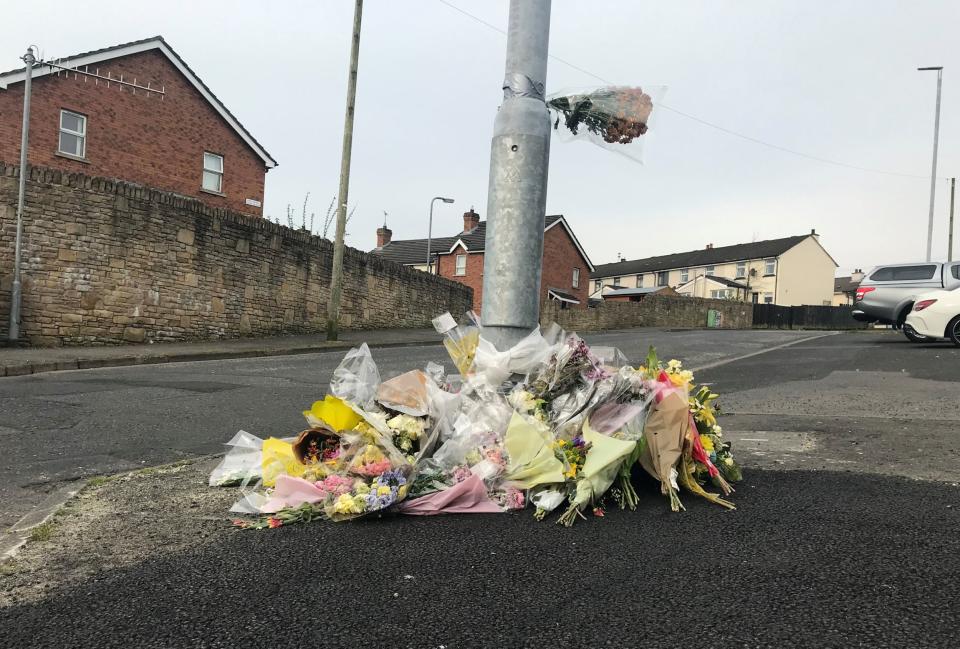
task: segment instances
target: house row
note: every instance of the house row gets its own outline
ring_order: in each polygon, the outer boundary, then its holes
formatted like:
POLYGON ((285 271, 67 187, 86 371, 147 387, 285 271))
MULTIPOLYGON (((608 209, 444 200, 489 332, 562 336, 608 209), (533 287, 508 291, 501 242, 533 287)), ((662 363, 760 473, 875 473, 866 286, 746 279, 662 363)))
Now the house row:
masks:
POLYGON ((699 250, 633 260, 625 260, 597 266, 591 278, 590 298, 606 299, 608 295, 623 296, 625 291, 668 287, 685 296, 787 305, 828 305, 832 303, 835 271, 837 264, 821 244, 815 229, 810 234, 720 247, 710 244, 699 250))

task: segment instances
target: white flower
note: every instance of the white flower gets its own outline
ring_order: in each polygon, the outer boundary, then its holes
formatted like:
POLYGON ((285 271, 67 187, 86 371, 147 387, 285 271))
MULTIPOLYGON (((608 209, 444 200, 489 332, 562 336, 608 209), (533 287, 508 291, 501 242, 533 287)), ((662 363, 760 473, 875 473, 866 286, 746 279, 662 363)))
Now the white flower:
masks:
POLYGON ((424 422, 421 418, 416 418, 406 414, 399 414, 386 422, 388 427, 392 430, 406 435, 415 439, 422 435, 424 428, 424 422))
POLYGON ((523 390, 519 390, 512 393, 509 397, 510 402, 518 411, 525 412, 529 412, 534 410, 536 406, 536 400, 530 391, 523 390))
POLYGON ((682 362, 677 359, 673 359, 668 362, 667 367, 668 372, 676 372, 681 370, 682 362))
POLYGON ((715 424, 712 429, 712 433, 716 436, 718 437, 722 437, 722 428, 719 424, 715 424))
POLYGON ((679 371, 679 376, 683 381, 688 383, 693 381, 694 376, 692 371, 687 370, 679 371))

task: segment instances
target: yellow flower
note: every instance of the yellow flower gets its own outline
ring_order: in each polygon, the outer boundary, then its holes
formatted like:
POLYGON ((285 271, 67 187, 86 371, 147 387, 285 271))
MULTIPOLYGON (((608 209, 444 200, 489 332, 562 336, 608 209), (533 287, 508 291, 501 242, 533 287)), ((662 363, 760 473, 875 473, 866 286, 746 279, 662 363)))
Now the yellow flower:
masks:
POLYGON ((700 439, 702 447, 708 454, 714 451, 714 446, 712 438, 707 435, 700 435, 700 439))
POLYGON ((574 463, 570 465, 570 468, 565 472, 564 476, 573 479, 576 477, 577 469, 578 468, 576 463, 574 463))
POLYGON ((377 494, 378 496, 382 496, 390 494, 391 489, 387 486, 380 486, 377 490, 377 494))
POLYGON ((567 441, 565 440, 558 440, 557 442, 557 446, 561 447, 561 448, 566 446, 567 445, 567 441))
POLYGON ((357 498, 352 496, 349 494, 341 494, 334 503, 333 507, 334 513, 341 514, 360 513, 363 511, 362 506, 357 504, 357 498))

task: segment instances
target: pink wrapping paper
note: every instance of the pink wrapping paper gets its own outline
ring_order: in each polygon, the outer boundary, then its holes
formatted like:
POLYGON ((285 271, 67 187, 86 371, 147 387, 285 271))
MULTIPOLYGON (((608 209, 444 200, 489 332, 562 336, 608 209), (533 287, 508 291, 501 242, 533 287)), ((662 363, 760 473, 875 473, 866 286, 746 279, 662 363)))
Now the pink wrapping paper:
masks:
POLYGON ((275 513, 283 508, 292 507, 297 507, 305 503, 316 503, 323 500, 326 494, 310 482, 301 478, 281 474, 277 476, 275 487, 270 499, 261 507, 261 513, 275 513))
POLYGON ((398 510, 402 513, 413 515, 431 515, 455 513, 502 513, 502 509, 488 497, 485 485, 478 475, 471 475, 469 478, 445 490, 437 492, 412 500, 407 500, 399 504, 398 510))

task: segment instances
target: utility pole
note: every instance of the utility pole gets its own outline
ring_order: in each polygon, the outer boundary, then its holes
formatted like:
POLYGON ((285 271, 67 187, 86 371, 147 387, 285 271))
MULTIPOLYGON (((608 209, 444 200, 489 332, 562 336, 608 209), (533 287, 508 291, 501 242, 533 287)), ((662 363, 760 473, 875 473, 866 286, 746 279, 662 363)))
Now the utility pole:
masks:
POLYGON ((934 212, 938 150, 941 95, 942 76, 943 66, 918 68, 918 71, 937 71, 937 89, 935 114, 934 137, 929 210, 926 255, 926 261, 930 263, 932 254, 932 242, 934 218, 934 212))
POLYGON ((327 340, 337 340, 343 284, 343 268, 344 242, 346 222, 353 132, 361 22, 363 0, 355 0, 355 5, 345 120, 342 150, 337 219, 331 280, 330 298, 328 303, 327 340))
POLYGON ((953 247, 954 223, 954 210, 955 188, 956 177, 951 178, 950 199, 949 221, 948 238, 948 246, 947 261, 952 263, 953 247))
POLYGON ((538 325, 550 135, 550 120, 544 101, 551 5, 551 0, 510 0, 503 102, 495 119, 491 150, 483 289, 482 323, 485 337, 502 351, 510 348, 538 325))
POLYGON ((18 198, 16 221, 14 274, 11 290, 11 301, 8 330, 8 340, 15 343, 19 338, 20 313, 22 300, 21 269, 23 214, 25 199, 25 185, 28 172, 28 150, 32 71, 36 59, 33 53, 33 47, 29 47, 22 60, 26 64, 25 74, 20 159, 18 198))

